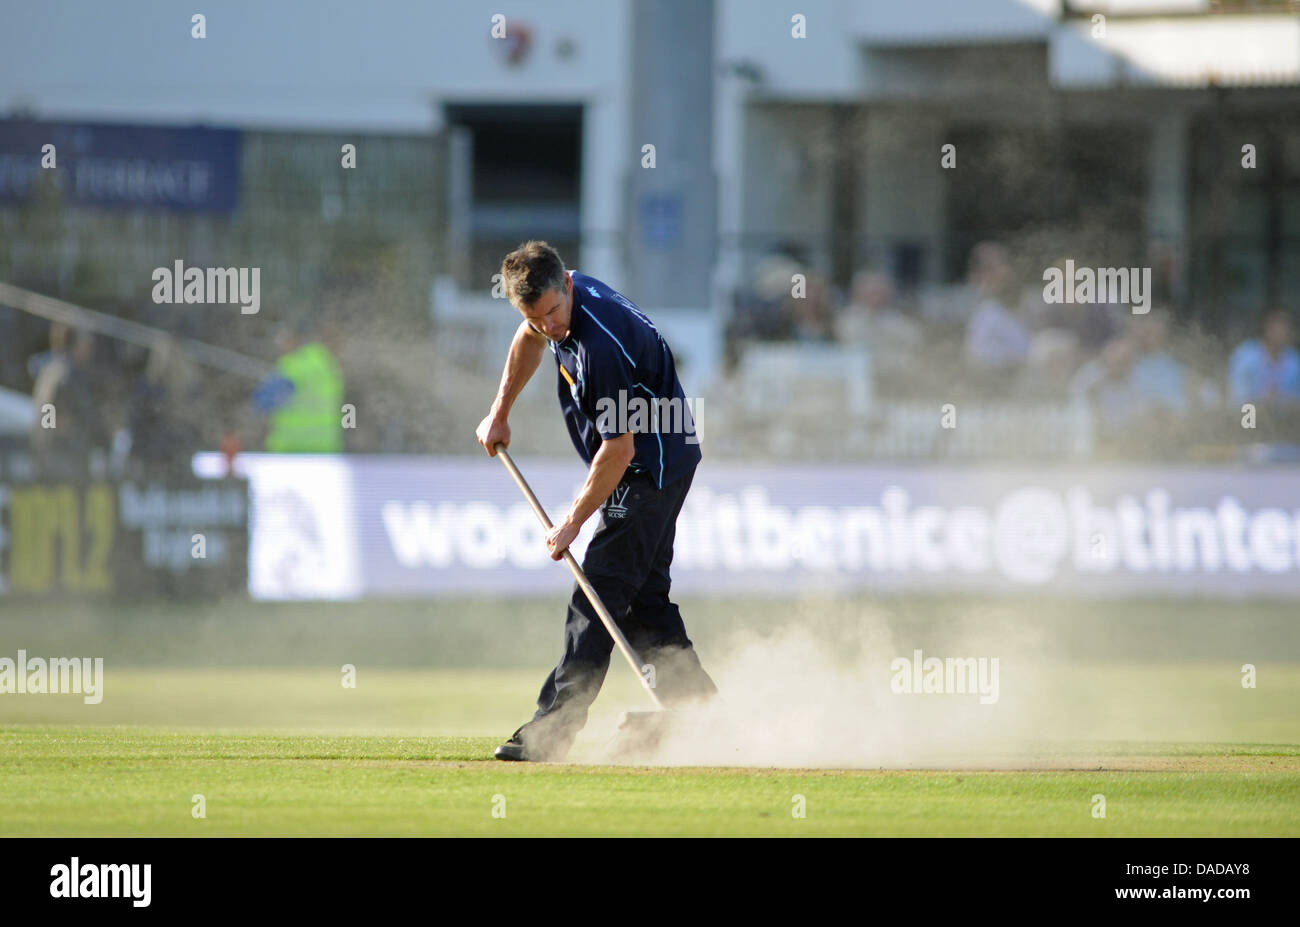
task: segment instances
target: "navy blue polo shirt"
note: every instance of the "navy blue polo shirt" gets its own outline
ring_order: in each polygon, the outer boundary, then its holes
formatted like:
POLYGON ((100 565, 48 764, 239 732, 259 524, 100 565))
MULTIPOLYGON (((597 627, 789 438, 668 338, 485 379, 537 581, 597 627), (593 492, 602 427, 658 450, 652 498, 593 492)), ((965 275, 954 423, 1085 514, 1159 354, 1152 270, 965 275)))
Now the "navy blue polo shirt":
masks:
POLYGON ((692 470, 702 460, 692 414, 676 372, 672 352, 649 318, 628 299, 595 278, 572 270, 573 304, 569 335, 560 342, 547 342, 557 362, 557 391, 562 413, 572 441, 582 459, 590 465, 602 442, 633 430, 635 453, 629 470, 649 475, 661 489, 692 470))

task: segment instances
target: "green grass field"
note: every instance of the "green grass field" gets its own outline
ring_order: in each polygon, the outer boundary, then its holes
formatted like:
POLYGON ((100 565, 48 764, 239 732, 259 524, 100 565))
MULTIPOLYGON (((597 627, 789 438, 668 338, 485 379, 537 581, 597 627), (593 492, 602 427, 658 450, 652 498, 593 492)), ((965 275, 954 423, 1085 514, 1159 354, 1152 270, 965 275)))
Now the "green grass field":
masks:
MULTIPOLYGON (((929 754, 847 768, 798 768, 798 757, 752 766, 602 766, 601 750, 621 710, 645 704, 627 668, 615 665, 570 764, 502 764, 491 759, 491 749, 527 716, 560 634, 556 603, 264 607, 238 601, 205 607, 13 609, 0 618, 1 653, 105 655, 105 696, 96 706, 74 695, 0 696, 0 836, 372 835, 937 835, 1222 836, 1300 835, 1300 661, 1290 608, 1274 605, 1017 603, 916 599, 869 606, 897 643, 941 653, 947 643, 1005 639, 1004 698, 975 734, 951 738, 942 725, 929 754), (1242 689, 1239 669, 1247 661, 1259 666, 1258 688, 1242 689), (357 665, 357 687, 341 686, 341 663, 357 665), (206 817, 193 817, 194 795, 203 795, 206 817), (1094 817, 1095 795, 1105 796, 1105 818, 1094 817)), ((843 620, 863 604, 692 602, 688 618, 705 663, 724 668, 735 628, 770 631, 793 618, 843 651, 861 627, 843 620)), ((913 721, 938 724, 953 703, 931 700, 913 721)))
POLYGON ((1041 770, 811 770, 504 764, 490 760, 495 738, 194 732, 123 727, 20 727, 0 730, 5 762, 0 777, 0 833, 6 836, 395 835, 864 835, 1239 836, 1300 835, 1300 748, 1279 746, 1127 745, 1141 753, 1091 752, 1096 769, 1050 769, 1071 764, 1043 756, 1041 770), (1106 818, 1092 817, 1094 794, 1106 796, 1106 818), (196 794, 204 795, 206 818, 191 815, 196 794), (796 796, 804 796, 805 817, 795 818, 796 796))

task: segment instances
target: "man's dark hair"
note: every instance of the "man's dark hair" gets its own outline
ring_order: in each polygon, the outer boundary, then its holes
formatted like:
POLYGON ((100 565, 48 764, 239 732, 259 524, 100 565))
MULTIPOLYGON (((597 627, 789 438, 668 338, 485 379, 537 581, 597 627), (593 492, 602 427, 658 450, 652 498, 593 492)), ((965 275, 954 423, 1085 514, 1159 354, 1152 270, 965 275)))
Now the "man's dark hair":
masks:
POLYGON ((528 240, 504 257, 501 267, 501 272, 506 296, 513 305, 520 308, 534 302, 544 293, 552 289, 562 289, 564 285, 565 266, 558 252, 545 241, 528 240))

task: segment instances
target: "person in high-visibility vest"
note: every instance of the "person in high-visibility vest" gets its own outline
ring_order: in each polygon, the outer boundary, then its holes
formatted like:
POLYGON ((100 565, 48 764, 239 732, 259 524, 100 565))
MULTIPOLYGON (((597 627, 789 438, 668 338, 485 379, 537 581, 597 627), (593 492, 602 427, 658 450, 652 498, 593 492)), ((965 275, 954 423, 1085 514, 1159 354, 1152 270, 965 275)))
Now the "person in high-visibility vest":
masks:
POLYGON ((310 339, 299 345, 294 335, 286 334, 280 339, 285 350, 276 363, 276 372, 261 383, 254 392, 254 404, 260 411, 271 414, 265 450, 274 453, 339 453, 343 451, 342 410, 344 383, 339 366, 329 349, 319 341, 310 339))

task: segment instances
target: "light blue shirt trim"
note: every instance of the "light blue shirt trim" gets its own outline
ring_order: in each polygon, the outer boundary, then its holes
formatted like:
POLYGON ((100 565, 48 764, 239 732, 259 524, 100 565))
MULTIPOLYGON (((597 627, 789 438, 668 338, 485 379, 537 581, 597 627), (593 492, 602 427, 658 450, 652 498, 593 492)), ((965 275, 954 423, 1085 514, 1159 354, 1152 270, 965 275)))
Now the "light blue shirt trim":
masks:
POLYGON ((663 485, 663 480, 665 463, 664 458, 664 449, 662 440, 662 436, 659 431, 657 418, 658 412, 657 402, 653 402, 657 397, 654 391, 642 383, 638 382, 633 384, 634 388, 639 387, 643 389, 650 394, 652 400, 652 408, 655 419, 654 423, 655 431, 655 435, 658 442, 660 461, 658 484, 661 489, 663 485))
POLYGON ((583 311, 613 340, 635 370, 636 364, 617 337, 593 315, 587 307, 582 306, 583 311))

